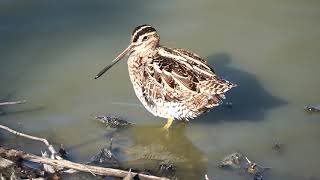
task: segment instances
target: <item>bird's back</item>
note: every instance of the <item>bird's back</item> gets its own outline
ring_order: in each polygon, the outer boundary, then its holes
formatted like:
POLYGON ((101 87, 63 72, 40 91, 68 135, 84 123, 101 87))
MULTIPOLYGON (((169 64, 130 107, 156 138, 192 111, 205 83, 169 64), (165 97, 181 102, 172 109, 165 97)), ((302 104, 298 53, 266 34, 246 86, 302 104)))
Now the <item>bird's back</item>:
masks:
POLYGON ((167 118, 186 119, 195 117, 204 112, 220 104, 224 98, 224 93, 237 85, 235 85, 217 76, 213 70, 204 59, 193 53, 183 49, 169 48, 160 46, 154 51, 150 51, 149 55, 143 54, 145 55, 134 54, 130 56, 128 61, 130 78, 132 82, 137 96, 144 106, 152 113, 157 116, 167 118))

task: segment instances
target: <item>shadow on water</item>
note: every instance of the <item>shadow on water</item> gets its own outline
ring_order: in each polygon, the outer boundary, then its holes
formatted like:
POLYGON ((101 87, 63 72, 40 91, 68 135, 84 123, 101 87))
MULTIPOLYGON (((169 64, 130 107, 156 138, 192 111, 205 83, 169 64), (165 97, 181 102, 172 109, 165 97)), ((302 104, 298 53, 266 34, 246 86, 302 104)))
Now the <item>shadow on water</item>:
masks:
POLYGON ((208 119, 216 121, 231 121, 246 120, 253 121, 260 120, 264 119, 265 114, 270 110, 286 104, 286 101, 278 97, 274 96, 264 89, 260 82, 257 79, 254 74, 229 66, 232 60, 228 54, 224 53, 218 53, 207 57, 208 62, 218 75, 234 83, 238 84, 238 87, 231 89, 226 95, 226 100, 224 100, 224 104, 212 110, 203 117, 204 119, 208 119), (232 102, 232 107, 226 105, 226 102, 232 102))

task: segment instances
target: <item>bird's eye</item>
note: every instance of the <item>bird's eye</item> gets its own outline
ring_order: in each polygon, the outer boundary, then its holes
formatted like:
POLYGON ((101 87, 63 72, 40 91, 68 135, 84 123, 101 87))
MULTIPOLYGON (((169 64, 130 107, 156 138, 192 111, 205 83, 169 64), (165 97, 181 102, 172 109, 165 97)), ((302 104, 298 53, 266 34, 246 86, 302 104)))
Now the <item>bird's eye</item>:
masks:
POLYGON ((144 41, 148 40, 148 36, 144 36, 142 40, 143 41, 144 41))

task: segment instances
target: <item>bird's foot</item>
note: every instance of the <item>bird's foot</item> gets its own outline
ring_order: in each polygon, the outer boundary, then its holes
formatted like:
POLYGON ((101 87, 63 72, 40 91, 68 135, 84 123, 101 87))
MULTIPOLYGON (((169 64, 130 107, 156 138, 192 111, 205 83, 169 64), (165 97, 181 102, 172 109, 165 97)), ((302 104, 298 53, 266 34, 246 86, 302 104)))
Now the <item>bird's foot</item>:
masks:
POLYGON ((168 122, 162 127, 162 130, 167 131, 168 131, 172 124, 174 120, 170 118, 166 121, 168 122))

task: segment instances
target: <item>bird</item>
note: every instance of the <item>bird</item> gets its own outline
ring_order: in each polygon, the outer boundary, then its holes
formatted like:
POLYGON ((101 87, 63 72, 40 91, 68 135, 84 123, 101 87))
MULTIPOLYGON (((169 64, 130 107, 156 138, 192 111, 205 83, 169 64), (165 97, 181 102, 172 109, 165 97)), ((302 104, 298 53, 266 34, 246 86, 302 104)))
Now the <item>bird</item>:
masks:
POLYGON ((238 85, 218 76, 212 68, 208 65, 207 61, 196 54, 187 50, 179 48, 171 48, 160 45, 160 35, 152 25, 145 24, 135 27, 131 35, 131 40, 129 46, 124 50, 108 65, 99 72, 95 77, 96 80, 122 59, 126 56, 129 56, 127 61, 129 76, 132 83, 135 94, 145 108, 155 116, 166 118, 167 122, 162 128, 168 131, 174 120, 181 120, 188 121, 206 112, 215 107, 220 105, 225 98, 224 94, 232 88, 238 85))

